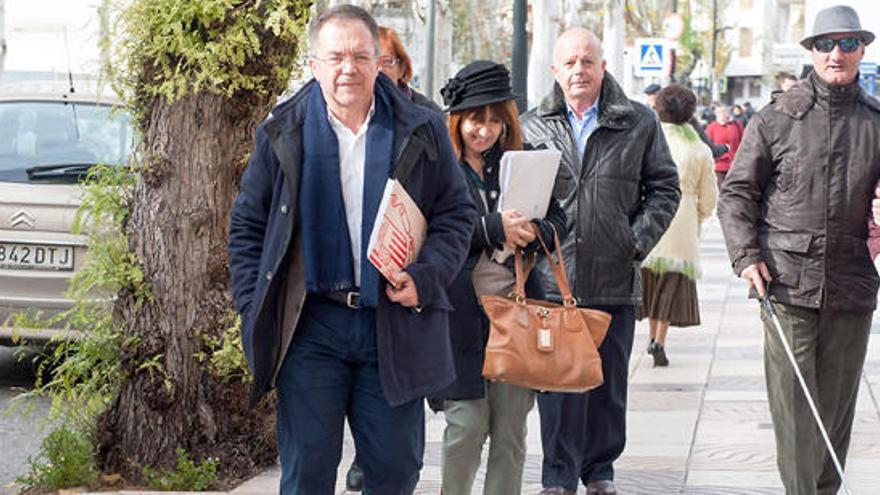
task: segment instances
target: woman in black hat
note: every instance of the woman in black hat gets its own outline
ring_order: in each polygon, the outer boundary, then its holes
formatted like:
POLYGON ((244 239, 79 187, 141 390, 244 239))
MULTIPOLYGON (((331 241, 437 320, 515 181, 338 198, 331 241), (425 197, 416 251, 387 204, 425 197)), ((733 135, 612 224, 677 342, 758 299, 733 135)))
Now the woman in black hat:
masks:
MULTIPOLYGON (((511 257, 505 265, 492 260, 492 253, 505 245, 523 247, 529 252, 537 249, 536 228, 547 238, 551 238, 554 226, 561 236, 565 234, 566 217, 558 202, 552 200, 544 219, 530 219, 515 211, 498 212, 496 203, 499 196, 499 161, 505 151, 523 149, 518 115, 510 85, 509 71, 502 65, 487 61, 476 61, 465 67, 440 90, 449 114, 447 122, 450 137, 480 213, 476 220, 467 262, 449 289, 449 296, 455 310, 450 316, 450 330, 457 374, 457 380, 435 398, 445 399, 444 407, 447 426, 444 433, 442 494, 447 495, 470 495, 486 438, 491 437, 483 494, 512 495, 520 493, 526 449, 526 417, 534 403, 534 391, 504 383, 484 381, 481 373, 489 325, 478 300, 481 295, 507 295, 515 284, 511 257)), ((533 274, 525 287, 531 297, 541 297, 538 281, 533 274)))

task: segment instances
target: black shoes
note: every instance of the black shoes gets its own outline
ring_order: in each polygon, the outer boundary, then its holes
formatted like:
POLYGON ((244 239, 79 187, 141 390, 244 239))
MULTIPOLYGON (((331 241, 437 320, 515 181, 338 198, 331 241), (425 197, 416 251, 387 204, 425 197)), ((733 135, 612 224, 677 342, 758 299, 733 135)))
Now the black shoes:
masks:
POLYGON ((664 347, 656 342, 652 342, 648 348, 648 354, 653 355, 654 365, 656 367, 664 367, 669 365, 669 361, 666 355, 664 347))
POLYGON ((346 490, 350 492, 360 492, 363 490, 364 482, 364 476, 363 472, 357 463, 357 459, 354 459, 351 466, 346 475, 346 490))
POLYGON ((589 482, 587 486, 587 495, 615 495, 618 493, 613 482, 609 480, 598 480, 589 482))
POLYGON ((562 487, 555 486, 557 487, 547 487, 541 490, 540 495, 575 495, 575 493, 562 487))

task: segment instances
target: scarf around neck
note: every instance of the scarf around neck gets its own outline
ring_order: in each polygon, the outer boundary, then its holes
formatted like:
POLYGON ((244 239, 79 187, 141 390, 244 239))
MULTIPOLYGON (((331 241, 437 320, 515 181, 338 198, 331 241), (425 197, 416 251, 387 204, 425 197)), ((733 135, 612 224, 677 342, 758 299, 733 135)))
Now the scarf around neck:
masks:
POLYGON ((377 306, 380 274, 368 260, 366 253, 370 234, 391 168, 394 134, 394 117, 389 96, 378 83, 375 87, 375 111, 367 131, 362 214, 361 287, 355 287, 351 242, 346 215, 340 177, 338 139, 329 121, 326 104, 320 86, 316 84, 310 91, 303 129, 303 162, 299 191, 299 208, 305 270, 305 285, 307 292, 320 293, 360 290, 360 306, 377 306))

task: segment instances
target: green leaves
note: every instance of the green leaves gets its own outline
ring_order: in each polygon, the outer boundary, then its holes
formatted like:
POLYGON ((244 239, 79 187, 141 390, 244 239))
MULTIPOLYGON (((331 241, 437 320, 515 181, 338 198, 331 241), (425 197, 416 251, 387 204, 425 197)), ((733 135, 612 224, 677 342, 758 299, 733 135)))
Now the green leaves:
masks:
POLYGON ((210 458, 204 459, 197 464, 191 459, 184 449, 177 447, 176 452, 178 457, 176 467, 172 469, 161 470, 148 467, 142 468, 142 473, 149 486, 157 490, 192 491, 203 491, 212 487, 217 482, 217 474, 218 460, 210 458))
POLYGON ((62 426, 51 432, 42 440, 39 453, 36 459, 29 457, 28 462, 31 467, 30 473, 16 480, 28 487, 39 487, 50 490, 57 490, 62 488, 87 485, 93 482, 97 477, 97 472, 95 457, 90 437, 85 433, 62 426))
MULTIPOLYGON (((239 91, 253 91, 264 94, 274 87, 284 87, 295 65, 293 60, 266 60, 262 44, 266 41, 259 35, 268 31, 279 41, 296 44, 304 35, 312 0, 139 0, 115 14, 119 22, 115 23, 116 31, 110 34, 115 51, 114 56, 120 63, 111 63, 111 75, 122 94, 141 97, 130 98, 136 104, 146 98, 160 96, 173 101, 190 92, 209 91, 229 96, 239 91), (271 79, 258 70, 250 69, 255 64, 286 68, 271 79)), ((137 112, 145 109, 135 108, 137 112)))
POLYGON ((240 324, 240 318, 233 310, 228 315, 222 323, 227 326, 220 339, 205 335, 202 336, 205 346, 205 351, 198 353, 196 357, 201 361, 208 360, 208 368, 213 375, 225 381, 237 380, 248 383, 252 381, 247 362, 242 346, 240 324))
POLYGON ((73 275, 67 296, 75 301, 72 307, 46 321, 30 321, 23 315, 17 317, 15 325, 22 328, 61 327, 78 331, 80 337, 58 336, 38 364, 35 388, 21 396, 21 401, 33 396, 49 395, 52 401, 52 417, 61 416, 79 431, 92 431, 96 416, 104 411, 115 395, 124 376, 120 362, 120 352, 137 344, 137 339, 124 337, 122 330, 111 316, 113 297, 124 289, 132 291, 141 304, 150 297, 150 287, 144 280, 143 270, 122 232, 122 223, 129 215, 130 194, 137 176, 133 170, 120 166, 99 165, 91 169, 82 191, 82 204, 75 217, 74 233, 87 232, 88 256, 82 269, 73 275))

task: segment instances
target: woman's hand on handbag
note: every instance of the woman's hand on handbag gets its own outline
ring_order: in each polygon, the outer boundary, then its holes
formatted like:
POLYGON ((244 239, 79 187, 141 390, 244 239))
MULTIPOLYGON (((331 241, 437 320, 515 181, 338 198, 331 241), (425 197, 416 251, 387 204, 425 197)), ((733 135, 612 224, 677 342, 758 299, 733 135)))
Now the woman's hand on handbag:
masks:
POLYGON ((505 235, 505 245, 511 248, 524 247, 529 243, 535 240, 534 226, 529 220, 516 210, 506 210, 501 213, 502 224, 505 235))

